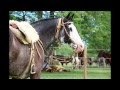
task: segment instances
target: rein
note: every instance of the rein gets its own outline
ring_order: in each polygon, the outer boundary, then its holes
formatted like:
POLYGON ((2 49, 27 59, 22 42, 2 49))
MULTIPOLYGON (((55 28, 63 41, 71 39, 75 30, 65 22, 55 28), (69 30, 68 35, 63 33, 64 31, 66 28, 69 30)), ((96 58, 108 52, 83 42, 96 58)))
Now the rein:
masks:
POLYGON ((74 42, 70 37, 70 36, 67 31, 65 27, 65 24, 70 23, 74 23, 72 22, 66 22, 64 23, 62 18, 58 19, 57 29, 55 37, 59 42, 60 40, 59 39, 59 35, 61 28, 62 27, 63 27, 65 32, 71 41, 74 43, 74 42))

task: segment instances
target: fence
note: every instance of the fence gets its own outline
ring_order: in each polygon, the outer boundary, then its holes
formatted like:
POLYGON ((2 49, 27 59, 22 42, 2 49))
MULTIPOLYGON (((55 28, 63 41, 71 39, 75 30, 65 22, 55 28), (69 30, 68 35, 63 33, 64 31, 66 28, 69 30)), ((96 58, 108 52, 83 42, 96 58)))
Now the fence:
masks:
MULTIPOLYGON (((89 51, 94 50, 99 50, 97 51, 102 50, 109 50, 107 49, 88 49, 86 48, 84 52, 83 61, 84 61, 83 70, 83 78, 86 79, 87 79, 87 77, 88 73, 86 73, 90 71, 87 71, 87 51, 91 50, 89 51)), ((109 78, 110 76, 110 72, 112 71, 109 71, 109 78)), ((59 75, 63 75, 61 74, 55 74, 59 76, 59 75)), ((69 74, 62 74, 65 75, 69 75, 69 74)), ((77 74, 74 74, 75 75, 77 76, 77 74)), ((110 58, 105 58, 108 59, 110 58)), ((102 69, 105 70, 107 69, 102 69)), ((98 74, 100 74, 99 72, 98 74)), ((70 76, 71 75, 72 75, 71 73, 70 76)), ((90 70, 90 69, 89 68, 89 70, 90 70)), ((109 68, 109 70, 110 70, 110 69, 109 68)), ((93 76, 94 76, 94 75, 93 74, 93 76)))

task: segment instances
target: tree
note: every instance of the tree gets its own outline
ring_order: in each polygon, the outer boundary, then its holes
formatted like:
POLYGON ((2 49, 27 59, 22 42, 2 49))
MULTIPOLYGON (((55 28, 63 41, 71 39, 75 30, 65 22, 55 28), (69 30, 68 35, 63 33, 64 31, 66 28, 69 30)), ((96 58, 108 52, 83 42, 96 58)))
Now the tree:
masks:
POLYGON ((35 11, 35 13, 37 17, 37 19, 41 19, 43 14, 43 11, 35 11))
POLYGON ((34 22, 36 18, 36 15, 34 11, 9 11, 10 19, 21 21, 25 21, 34 22))
POLYGON ((54 19, 54 12, 56 11, 50 11, 50 17, 53 17, 54 19))

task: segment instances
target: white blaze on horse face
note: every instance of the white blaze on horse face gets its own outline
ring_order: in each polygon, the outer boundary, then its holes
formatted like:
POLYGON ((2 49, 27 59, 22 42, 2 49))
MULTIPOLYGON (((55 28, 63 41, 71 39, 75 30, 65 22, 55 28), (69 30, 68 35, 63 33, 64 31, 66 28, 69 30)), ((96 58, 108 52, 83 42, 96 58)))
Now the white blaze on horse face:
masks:
POLYGON ((63 35, 60 39, 60 40, 63 44, 64 41, 64 39, 63 35))
POLYGON ((62 28, 62 31, 60 33, 60 40, 62 44, 64 41, 64 30, 62 28))
POLYGON ((70 37, 74 42, 77 46, 77 47, 75 51, 76 52, 78 52, 83 51, 84 47, 84 45, 80 37, 76 28, 73 24, 69 24, 71 25, 67 26, 73 30, 70 30, 70 37))

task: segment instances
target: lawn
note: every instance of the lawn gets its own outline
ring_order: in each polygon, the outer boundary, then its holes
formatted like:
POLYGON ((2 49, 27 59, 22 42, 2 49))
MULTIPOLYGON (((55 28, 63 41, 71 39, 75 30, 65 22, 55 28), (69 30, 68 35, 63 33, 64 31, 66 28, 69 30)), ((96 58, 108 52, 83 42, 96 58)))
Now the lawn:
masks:
MULTIPOLYGON (((72 70, 69 72, 42 72, 41 77, 41 79, 84 79, 84 75, 83 71, 84 73, 83 68, 79 70, 72 70)), ((98 67, 100 68, 96 67, 90 67, 92 68, 87 68, 87 79, 111 79, 111 71, 110 67, 105 68, 103 67, 98 67)))
MULTIPOLYGON (((84 71, 82 67, 80 70, 77 69, 73 70, 69 71, 71 72, 48 72, 42 71, 41 75, 41 79, 84 79, 84 71)), ((91 67, 87 67, 87 78, 85 79, 111 79, 111 68, 109 67, 103 68, 105 67, 99 67, 93 66, 91 67)), ((71 68, 71 65, 67 65, 69 66, 65 66, 65 68, 71 68)), ((26 78, 29 79, 31 78, 26 78)))

